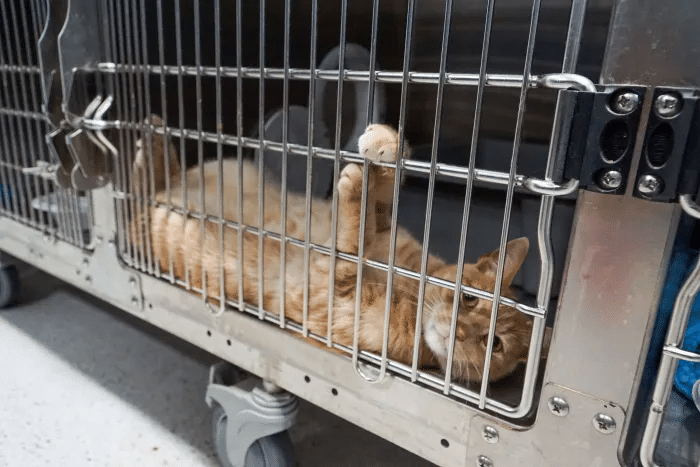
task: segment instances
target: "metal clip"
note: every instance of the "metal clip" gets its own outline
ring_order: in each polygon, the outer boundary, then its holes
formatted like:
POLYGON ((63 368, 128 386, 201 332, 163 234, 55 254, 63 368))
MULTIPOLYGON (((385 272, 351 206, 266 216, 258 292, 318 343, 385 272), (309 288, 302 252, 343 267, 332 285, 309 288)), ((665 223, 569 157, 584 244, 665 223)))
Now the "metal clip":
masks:
POLYGON ((22 173, 30 175, 34 175, 49 181, 56 182, 56 174, 59 169, 60 171, 60 164, 51 164, 45 161, 39 160, 34 167, 27 167, 22 169, 22 173))
POLYGON ((696 204, 691 195, 685 194, 680 196, 679 197, 679 203, 685 213, 696 219, 700 219, 700 205, 696 204))
POLYGON ((566 196, 576 191, 579 186, 579 181, 575 179, 572 179, 567 182, 562 184, 549 180, 545 180, 534 178, 523 178, 522 183, 523 187, 536 194, 550 196, 566 196))

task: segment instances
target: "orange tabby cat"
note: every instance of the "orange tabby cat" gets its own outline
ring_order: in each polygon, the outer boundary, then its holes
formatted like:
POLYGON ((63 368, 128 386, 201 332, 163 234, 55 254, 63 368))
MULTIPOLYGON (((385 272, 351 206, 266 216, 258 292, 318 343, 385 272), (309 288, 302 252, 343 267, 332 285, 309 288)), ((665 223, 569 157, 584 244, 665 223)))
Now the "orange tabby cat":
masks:
MULTIPOLYGON (((202 222, 171 211, 164 207, 151 207, 148 225, 138 221, 132 228, 132 241, 138 243, 144 228, 150 236, 152 250, 161 270, 168 271, 171 259, 175 276, 183 281, 187 273, 193 287, 202 288, 202 266, 205 270, 207 294, 211 297, 220 297, 219 228, 215 222, 202 222)), ((491 309, 491 301, 463 295, 460 300, 452 376, 457 380, 481 380, 491 309)), ((366 258, 386 263, 388 259, 391 205, 395 170, 372 164, 369 170, 364 254, 366 258)), ((419 364, 423 368, 444 366, 447 358, 454 290, 427 283, 419 364)), ((388 354, 391 359, 410 365, 412 359, 417 310, 418 281, 398 275, 393 276, 388 354)), ((243 270, 239 270, 236 229, 224 228, 223 253, 225 294, 227 299, 237 300, 239 275, 243 281, 243 301, 258 306, 258 235, 246 229, 243 234, 243 270)), ((509 307, 500 306, 490 376, 492 381, 510 374, 527 354, 531 323, 525 316, 509 307)), ((370 266, 363 266, 359 344, 361 349, 379 353, 382 347, 387 279, 387 274, 370 266)), ((363 168, 355 163, 343 168, 338 184, 338 210, 337 249, 356 256, 358 251, 363 168)), ((334 342, 352 346, 356 295, 357 263, 338 258, 336 262, 332 333, 334 342)), ((308 325, 310 332, 326 336, 328 317, 330 257, 312 250, 309 263, 308 325)), ((303 248, 287 243, 286 251, 284 311, 287 318, 301 323, 303 318, 304 260, 303 248)), ((135 181, 143 180, 149 167, 153 167, 158 202, 168 203, 165 187, 164 138, 155 134, 139 142, 133 169, 135 181), (153 151, 144 151, 143 145, 151 143, 153 151), (150 152, 153 158, 148 163, 145 154, 150 152)), ((188 209, 215 217, 219 216, 217 176, 218 162, 204 163, 204 210, 200 201, 200 167, 188 170, 186 186, 188 209)), ((263 243, 263 308, 271 312, 279 313, 282 294, 280 290, 280 241, 266 236, 263 243)), ((369 125, 358 143, 361 155, 373 161, 396 162, 399 142, 397 133, 387 125, 369 125)), ((244 160, 242 170, 243 224, 256 229, 261 225, 258 216, 258 168, 244 160)), ((480 258, 476 264, 465 264, 462 276, 463 284, 491 292, 494 287, 498 250, 480 258)), ((230 221, 237 222, 239 183, 237 160, 223 160, 223 216, 230 221)), ((311 242, 329 246, 331 241, 331 200, 313 199, 311 217, 311 242)), ((395 265, 419 272, 422 245, 405 230, 398 227, 395 265)), ((305 196, 289 192, 288 196, 286 226, 287 236, 305 240, 305 196)), ((280 183, 264 183, 264 229, 281 233, 280 183)), ((508 287, 526 256, 529 244, 525 237, 508 242, 502 291, 508 296, 508 287)), ((170 202, 182 208, 182 187, 180 169, 174 145, 169 143, 170 202)), ((457 277, 457 267, 431 255, 427 267, 428 274, 450 281, 457 277)), ((155 125, 163 123, 155 115, 152 120, 155 125)))

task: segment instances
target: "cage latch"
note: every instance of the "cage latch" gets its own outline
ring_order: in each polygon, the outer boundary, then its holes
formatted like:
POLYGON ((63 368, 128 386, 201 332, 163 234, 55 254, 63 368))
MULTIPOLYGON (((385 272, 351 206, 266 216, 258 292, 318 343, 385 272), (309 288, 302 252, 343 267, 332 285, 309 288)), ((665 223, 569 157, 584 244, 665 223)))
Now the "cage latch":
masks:
POLYGON ((566 143, 565 158, 558 166, 558 175, 563 179, 578 179, 580 188, 594 191, 617 194, 624 193, 636 143, 635 138, 639 125, 645 88, 641 87, 627 87, 597 86, 597 92, 577 91, 562 91, 560 98, 564 100, 563 113, 562 117, 571 122, 566 143))
POLYGON ((46 140, 50 150, 58 163, 50 167, 40 167, 32 168, 53 179, 60 186, 66 188, 70 187, 80 190, 89 190, 102 187, 107 183, 110 171, 111 161, 117 155, 117 151, 100 130, 89 129, 86 121, 99 121, 110 106, 112 102, 111 96, 105 99, 101 96, 96 96, 87 107, 83 115, 79 117, 68 113, 60 128, 55 129, 47 135, 46 140))
POLYGON ((698 103, 700 93, 692 89, 664 88, 660 87, 654 90, 651 109, 646 130, 642 154, 637 171, 634 196, 657 201, 672 202, 684 195, 696 195, 700 186, 700 107, 698 103))
POLYGON ((566 104, 564 108, 570 121, 565 160, 559 166, 559 177, 580 180, 580 188, 605 193, 624 194, 629 183, 633 183, 632 196, 660 202, 674 202, 679 199, 683 205, 691 202, 700 188, 700 107, 697 102, 700 97, 697 90, 661 87, 654 88, 638 166, 635 173, 630 173, 637 143, 637 135, 643 110, 643 101, 647 90, 642 87, 599 86, 597 92, 563 91, 562 96, 566 104))

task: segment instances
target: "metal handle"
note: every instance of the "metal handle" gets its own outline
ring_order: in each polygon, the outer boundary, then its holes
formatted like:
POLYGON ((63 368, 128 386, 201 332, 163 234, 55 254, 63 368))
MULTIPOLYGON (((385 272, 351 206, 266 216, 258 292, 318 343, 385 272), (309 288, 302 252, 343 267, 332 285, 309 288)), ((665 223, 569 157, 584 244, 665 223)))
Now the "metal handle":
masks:
POLYGON ((679 196, 679 203, 685 213, 696 219, 700 219, 700 206, 694 201, 692 196, 688 194, 684 194, 679 196))

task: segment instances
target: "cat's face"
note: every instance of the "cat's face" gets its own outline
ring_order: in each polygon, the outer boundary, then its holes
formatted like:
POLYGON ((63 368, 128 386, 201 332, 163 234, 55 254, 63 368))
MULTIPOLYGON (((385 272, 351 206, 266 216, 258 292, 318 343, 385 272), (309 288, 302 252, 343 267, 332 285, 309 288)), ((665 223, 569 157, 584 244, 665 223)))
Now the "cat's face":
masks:
MULTIPOLYGON (((492 301, 462 294, 459 301, 459 309, 453 360, 452 379, 464 381, 480 381, 483 373, 487 342, 489 331, 492 301)), ((489 380, 494 381, 510 374, 527 355, 531 328, 531 320, 521 313, 509 307, 500 305, 496 325, 489 380)), ((426 288, 423 328, 425 342, 444 369, 446 364, 449 350, 454 294, 454 290, 429 284, 426 288)), ((462 280, 463 284, 483 290, 492 292, 495 284, 498 250, 480 258, 476 264, 466 264, 463 271, 462 280)), ((505 295, 512 280, 526 256, 529 244, 525 237, 509 242, 506 257, 502 295, 505 295)), ((454 282, 458 268, 453 264, 436 270, 433 275, 454 282)))

